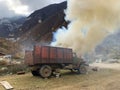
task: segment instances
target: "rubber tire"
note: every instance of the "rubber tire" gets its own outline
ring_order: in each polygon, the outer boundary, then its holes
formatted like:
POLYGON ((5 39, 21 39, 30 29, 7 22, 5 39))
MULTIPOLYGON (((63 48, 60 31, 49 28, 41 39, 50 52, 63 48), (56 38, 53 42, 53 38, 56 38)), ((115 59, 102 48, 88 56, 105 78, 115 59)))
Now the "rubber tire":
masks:
POLYGON ((44 65, 40 67, 42 68, 39 69, 39 73, 42 78, 49 78, 52 74, 52 68, 48 65, 44 65))
POLYGON ((40 76, 39 72, 37 71, 31 71, 32 75, 35 76, 40 76))
POLYGON ((85 65, 83 64, 81 65, 80 65, 78 70, 78 74, 86 74, 87 73, 87 69, 85 65))
POLYGON ((74 73, 76 71, 74 69, 70 69, 71 73, 74 73))

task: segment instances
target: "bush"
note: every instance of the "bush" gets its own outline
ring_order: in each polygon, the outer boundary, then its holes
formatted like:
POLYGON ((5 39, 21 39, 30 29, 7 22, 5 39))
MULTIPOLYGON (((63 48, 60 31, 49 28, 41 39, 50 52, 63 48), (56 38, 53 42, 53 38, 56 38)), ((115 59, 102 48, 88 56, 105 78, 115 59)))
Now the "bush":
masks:
POLYGON ((0 75, 11 74, 15 74, 20 71, 27 71, 27 66, 23 64, 12 64, 14 65, 5 66, 8 68, 4 70, 0 69, 0 75))
POLYGON ((8 68, 9 71, 7 72, 15 74, 16 73, 19 71, 25 71, 26 69, 26 65, 22 64, 16 64, 8 66, 9 70, 8 68))
POLYGON ((0 61, 0 66, 4 66, 8 64, 7 61, 3 60, 0 61))

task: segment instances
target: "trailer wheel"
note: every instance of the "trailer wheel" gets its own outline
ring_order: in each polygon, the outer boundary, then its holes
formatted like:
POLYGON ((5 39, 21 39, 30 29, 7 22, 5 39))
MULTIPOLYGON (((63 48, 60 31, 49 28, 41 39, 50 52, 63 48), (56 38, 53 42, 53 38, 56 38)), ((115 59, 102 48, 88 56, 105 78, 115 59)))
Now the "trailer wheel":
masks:
POLYGON ((32 75, 35 76, 40 76, 38 71, 31 71, 32 75))
POLYGON ((45 65, 41 66, 41 67, 39 71, 40 76, 41 74, 41 77, 46 78, 50 77, 52 73, 52 68, 48 65, 45 65))
POLYGON ((84 65, 80 65, 78 70, 78 74, 86 74, 87 73, 87 69, 85 65, 83 64, 84 65))

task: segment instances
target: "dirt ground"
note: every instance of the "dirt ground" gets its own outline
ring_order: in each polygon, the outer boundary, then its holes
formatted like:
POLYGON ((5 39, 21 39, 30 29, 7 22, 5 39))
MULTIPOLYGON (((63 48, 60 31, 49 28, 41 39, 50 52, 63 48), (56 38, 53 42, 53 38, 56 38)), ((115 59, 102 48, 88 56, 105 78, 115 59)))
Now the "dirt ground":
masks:
MULTIPOLYGON (((14 88, 14 90, 120 90, 120 70, 118 69, 105 69, 101 68, 97 71, 95 71, 89 70, 88 74, 84 75, 77 75, 76 73, 72 73, 69 71, 62 71, 62 76, 59 78, 51 77, 53 78, 47 79, 43 79, 39 77, 34 77, 30 74, 32 73, 27 73, 24 75, 14 75, 0 76, 0 81, 5 80, 9 82, 14 88)), ((4 90, 3 86, 1 84, 0 86, 0 90, 4 90)), ((100 65, 97 65, 96 66, 97 67, 100 65)), ((92 65, 93 66, 95 66, 96 65, 92 65)))

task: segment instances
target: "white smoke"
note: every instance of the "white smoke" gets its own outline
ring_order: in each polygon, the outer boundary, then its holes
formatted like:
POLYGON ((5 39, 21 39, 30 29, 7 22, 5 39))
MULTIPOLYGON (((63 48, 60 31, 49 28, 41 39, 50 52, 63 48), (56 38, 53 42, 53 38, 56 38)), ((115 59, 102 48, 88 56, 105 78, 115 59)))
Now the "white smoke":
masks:
POLYGON ((71 22, 68 27, 68 30, 65 32, 64 30, 60 30, 64 32, 61 32, 57 31, 54 36, 55 36, 56 42, 53 43, 57 46, 59 46, 68 47, 73 48, 74 51, 78 53, 83 54, 90 51, 94 50, 94 49, 107 35, 112 33, 117 30, 120 23, 120 0, 98 0, 68 0, 68 3, 66 13, 66 18, 64 19, 71 21, 71 22))

